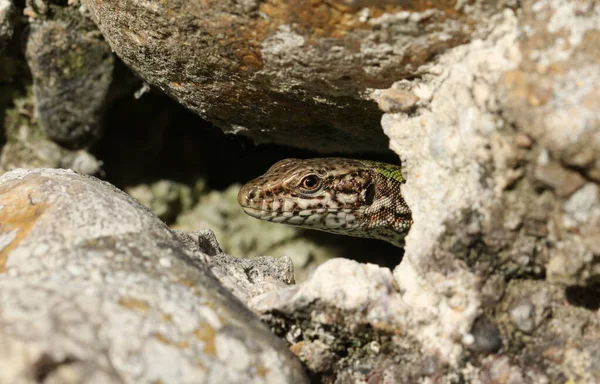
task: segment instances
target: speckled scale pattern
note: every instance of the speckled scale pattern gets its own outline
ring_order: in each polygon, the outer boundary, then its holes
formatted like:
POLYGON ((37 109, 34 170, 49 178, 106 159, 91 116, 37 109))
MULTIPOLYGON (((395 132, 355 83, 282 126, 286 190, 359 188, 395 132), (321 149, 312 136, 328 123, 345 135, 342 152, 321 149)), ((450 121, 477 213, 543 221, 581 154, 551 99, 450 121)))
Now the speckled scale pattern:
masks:
POLYGON ((277 162, 263 175, 249 182, 242 187, 238 195, 238 201, 246 213, 259 219, 352 236, 374 238, 384 240, 398 246, 403 246, 405 237, 412 223, 411 212, 401 195, 401 186, 404 181, 400 166, 372 161, 338 158, 302 159, 287 159, 277 162), (319 185, 313 190, 307 190, 302 183, 305 178, 312 175, 318 177, 319 185))

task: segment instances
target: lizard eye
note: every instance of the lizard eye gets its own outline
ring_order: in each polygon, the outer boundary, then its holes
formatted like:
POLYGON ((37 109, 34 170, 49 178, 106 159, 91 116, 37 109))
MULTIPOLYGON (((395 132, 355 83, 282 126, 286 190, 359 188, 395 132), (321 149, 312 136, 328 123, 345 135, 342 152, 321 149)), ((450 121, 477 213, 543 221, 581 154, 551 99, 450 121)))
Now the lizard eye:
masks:
POLYGON ((321 183, 321 180, 315 175, 309 175, 305 177, 304 177, 301 182, 301 187, 307 190, 308 191, 313 191, 319 188, 321 183))

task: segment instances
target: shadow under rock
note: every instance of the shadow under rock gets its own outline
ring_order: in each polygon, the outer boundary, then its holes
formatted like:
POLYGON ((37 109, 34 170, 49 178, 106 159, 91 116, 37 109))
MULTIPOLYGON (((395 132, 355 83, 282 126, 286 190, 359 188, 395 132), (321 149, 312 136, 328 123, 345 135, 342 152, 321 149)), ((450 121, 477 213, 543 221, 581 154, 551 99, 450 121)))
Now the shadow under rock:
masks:
POLYGON ((600 309, 600 283, 598 283, 593 285, 585 287, 579 286, 570 286, 565 289, 565 295, 568 302, 572 305, 585 308, 594 311, 600 309))
POLYGON ((321 246, 338 248, 342 257, 354 260, 361 263, 369 263, 388 268, 392 270, 402 261, 405 250, 381 240, 354 237, 329 233, 315 230, 303 230, 302 236, 321 246))

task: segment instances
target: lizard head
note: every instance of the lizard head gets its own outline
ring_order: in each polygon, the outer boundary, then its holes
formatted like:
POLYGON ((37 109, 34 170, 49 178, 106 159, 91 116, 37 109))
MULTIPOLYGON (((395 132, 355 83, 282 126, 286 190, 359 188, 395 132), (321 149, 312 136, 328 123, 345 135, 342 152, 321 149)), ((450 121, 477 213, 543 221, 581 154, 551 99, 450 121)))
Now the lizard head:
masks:
POLYGON ((361 237, 378 238, 402 247, 406 235, 412 223, 411 212, 401 195, 401 185, 404 181, 399 166, 371 161, 338 158, 302 159, 287 159, 277 162, 263 175, 249 182, 241 188, 238 194, 238 202, 247 214, 259 219, 336 233, 361 237))
POLYGON ((317 229, 331 229, 352 227, 352 222, 357 221, 367 207, 372 204, 375 197, 375 187, 371 173, 360 160, 329 158, 304 160, 296 159, 287 159, 277 162, 263 175, 249 182, 242 187, 238 195, 238 202, 247 214, 260 219, 317 229))

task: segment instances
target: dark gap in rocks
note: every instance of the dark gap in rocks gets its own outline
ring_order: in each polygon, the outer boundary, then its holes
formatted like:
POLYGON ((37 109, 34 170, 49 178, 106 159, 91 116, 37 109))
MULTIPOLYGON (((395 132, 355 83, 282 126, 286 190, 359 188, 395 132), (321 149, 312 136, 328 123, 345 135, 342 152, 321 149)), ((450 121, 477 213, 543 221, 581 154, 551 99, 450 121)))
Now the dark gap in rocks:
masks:
POLYGON ((404 248, 400 248, 381 240, 355 237, 335 234, 314 230, 304 230, 303 235, 318 245, 327 246, 336 246, 342 248, 346 257, 362 263, 370 263, 393 270, 402 260, 405 252, 404 248))
POLYGON ((68 0, 50 0, 49 3, 54 5, 61 6, 68 6, 68 0))
POLYGON ((572 305, 585 308, 589 310, 594 311, 600 309, 600 282, 595 284, 587 287, 581 286, 570 286, 565 289, 565 295, 568 302, 572 305))
MULTIPOLYGON (((272 144, 255 145, 251 140, 241 135, 228 135, 160 92, 152 90, 135 99, 131 91, 131 83, 122 86, 128 76, 115 74, 115 91, 111 89, 111 93, 119 95, 111 101, 106 114, 104 138, 90 150, 104 162, 105 177, 117 186, 122 187, 164 178, 185 182, 200 175, 206 178, 209 189, 223 190, 233 183, 243 183, 262 174, 276 161, 292 157, 302 158, 339 156, 361 158, 398 164, 398 158, 391 150, 386 154, 368 155, 321 154, 312 151, 272 144)), ((127 71, 118 68, 122 65, 119 59, 115 71, 127 71)))

